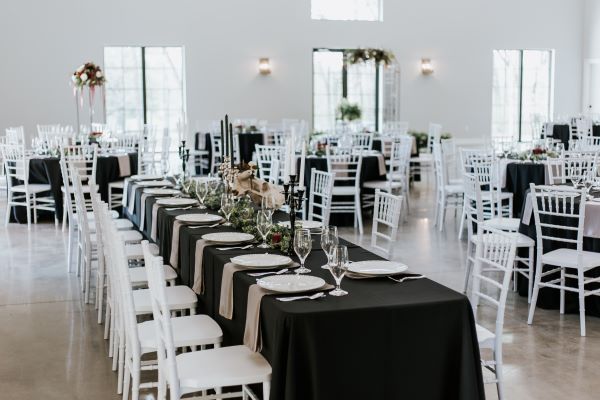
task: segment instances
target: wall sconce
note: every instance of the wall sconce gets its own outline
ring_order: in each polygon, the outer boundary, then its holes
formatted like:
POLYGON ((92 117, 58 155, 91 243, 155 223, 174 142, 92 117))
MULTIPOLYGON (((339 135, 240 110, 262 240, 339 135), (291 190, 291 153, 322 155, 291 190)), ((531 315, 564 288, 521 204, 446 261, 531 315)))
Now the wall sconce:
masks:
POLYGON ((421 70, 423 75, 431 75, 434 71, 432 63, 430 58, 422 58, 421 61, 421 70))
POLYGON ((259 70, 260 74, 265 75, 269 75, 271 72, 271 66, 269 58, 260 58, 259 61, 259 70))

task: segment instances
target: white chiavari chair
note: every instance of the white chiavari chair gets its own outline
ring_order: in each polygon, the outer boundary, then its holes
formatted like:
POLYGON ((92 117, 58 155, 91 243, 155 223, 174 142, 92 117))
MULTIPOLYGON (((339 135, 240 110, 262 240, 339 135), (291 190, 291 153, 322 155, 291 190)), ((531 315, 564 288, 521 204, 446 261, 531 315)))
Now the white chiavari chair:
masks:
POLYGON ((411 174, 413 176, 417 175, 426 176, 433 168, 433 158, 432 151, 434 142, 440 142, 442 127, 440 124, 433 123, 429 123, 427 142, 427 147, 423 153, 423 149, 419 149, 419 156, 412 159, 411 174))
POLYGON ((441 139, 440 143, 441 145, 441 151, 445 168, 447 175, 447 180, 449 184, 462 184, 462 173, 461 173, 459 160, 460 158, 457 149, 455 141, 452 137, 447 139, 441 139))
MULTIPOLYGON (((110 142, 109 152, 112 151, 116 153, 133 153, 138 152, 139 140, 139 135, 133 134, 121 134, 123 135, 118 135, 113 138, 114 140, 110 142)), ((109 209, 116 209, 120 207, 123 199, 124 179, 119 180, 108 183, 108 201, 109 209)))
POLYGON ((24 146, 25 142, 24 128, 22 125, 17 127, 10 127, 5 129, 6 135, 6 144, 12 144, 24 146))
POLYGON ((595 151, 590 152, 578 151, 565 151, 560 159, 549 160, 547 164, 549 183, 554 185, 559 184, 571 183, 578 184, 587 180, 593 175, 597 159, 597 155, 595 151))
POLYGON ((272 146, 255 144, 255 147, 259 174, 261 179, 272 183, 279 184, 283 179, 283 170, 280 166, 285 165, 286 160, 285 147, 281 146, 272 146))
POLYGON ((579 190, 565 187, 547 186, 530 184, 530 199, 532 203, 535 222, 537 245, 537 260, 533 293, 528 319, 528 324, 532 324, 539 292, 543 288, 552 288, 560 291, 560 313, 564 315, 565 305, 565 292, 577 293, 579 302, 580 324, 580 336, 586 336, 585 310, 585 297, 592 295, 600 296, 600 290, 596 287, 585 288, 591 284, 596 284, 600 282, 600 277, 585 276, 588 271, 600 267, 600 253, 596 252, 583 250, 584 226, 586 208, 586 194, 584 189, 579 190), (577 280, 577 286, 573 287, 567 283, 567 279, 577 280))
POLYGON ((334 177, 332 173, 317 170, 314 168, 311 169, 311 175, 308 206, 308 220, 313 221, 321 221, 323 226, 328 226, 329 224, 330 211, 332 196, 334 177))
POLYGON ((354 150, 363 151, 368 151, 372 150, 373 142, 373 133, 354 133, 351 135, 352 141, 351 145, 354 150))
POLYGON ((459 210, 463 204, 463 199, 464 189, 462 183, 450 183, 449 176, 448 167, 444 159, 442 144, 438 143, 433 143, 434 171, 436 179, 436 194, 435 217, 435 221, 434 225, 438 227, 439 231, 442 232, 444 228, 446 212, 447 209, 459 210))
POLYGON ((222 147, 223 145, 221 135, 213 132, 210 133, 211 157, 211 172, 214 174, 218 172, 218 165, 222 162, 221 157, 222 147))
POLYGON ((373 215, 371 239, 371 247, 384 253, 386 258, 391 259, 393 252, 393 244, 396 240, 397 232, 400 220, 402 205, 404 201, 402 197, 376 190, 375 195, 375 199, 373 215), (378 244, 378 239, 388 242, 385 247, 378 244))
MULTIPOLYGON (((89 182, 95 182, 95 173, 96 169, 98 148, 94 145, 74 145, 70 146, 61 146, 61 160, 65 160, 65 171, 66 175, 63 175, 63 185, 61 189, 63 197, 63 219, 62 223, 64 231, 68 215, 67 208, 70 207, 74 210, 76 209, 74 199, 67 195, 67 186, 69 187, 71 194, 75 193, 73 186, 73 171, 76 171, 84 182, 83 189, 84 193, 89 193, 89 182)), ((88 206, 88 210, 91 211, 91 205, 88 199, 86 202, 88 206)))
POLYGON ((499 400, 504 399, 503 388, 503 329, 506 303, 517 246, 517 240, 513 235, 491 228, 484 228, 482 232, 482 238, 477 244, 473 277, 473 289, 471 295, 471 303, 473 307, 475 316, 477 316, 477 308, 481 301, 496 309, 495 325, 492 331, 477 323, 476 327, 479 348, 491 350, 493 359, 487 360, 482 358, 481 362, 483 367, 494 373, 495 379, 485 383, 495 383, 499 400))
POLYGON ((571 120, 570 135, 569 141, 575 141, 583 139, 591 135, 592 127, 592 122, 590 118, 584 117, 576 117, 571 120))
POLYGON ((362 158, 362 154, 333 154, 328 150, 327 157, 328 171, 334 175, 334 184, 332 192, 333 198, 331 204, 331 213, 354 213, 354 226, 358 228, 361 235, 363 232, 363 227, 361 207, 361 180, 362 158), (352 200, 347 199, 352 196, 352 200))
MULTIPOLYGON (((156 361, 142 362, 142 357, 150 353, 156 352, 159 346, 155 324, 155 320, 138 323, 135 311, 135 293, 132 289, 131 281, 128 276, 129 270, 123 262, 123 257, 116 257, 121 261, 117 263, 118 269, 121 274, 120 285, 122 297, 122 305, 125 334, 125 345, 123 369, 124 374, 123 399, 128 399, 131 385, 131 398, 135 400, 139 399, 139 389, 156 387, 158 382, 141 382, 141 370, 156 369, 156 361)), ((206 315, 191 315, 170 318, 175 349, 191 348, 193 352, 200 347, 204 350, 208 345, 218 349, 221 345, 223 333, 220 327, 213 319, 206 315)), ((162 257, 153 257, 149 261, 147 267, 149 286, 156 290, 158 286, 164 291, 165 280, 162 257), (155 265, 160 269, 158 278, 152 273, 152 269, 155 265)), ((173 311, 167 300, 164 305, 166 310, 173 311)), ((149 301, 153 302, 153 297, 151 292, 149 301)), ((143 246, 147 246, 148 242, 144 241, 143 246)))
POLYGON ((31 226, 31 215, 33 211, 34 223, 37 223, 37 210, 43 210, 50 211, 55 213, 55 223, 57 223, 56 216, 56 209, 54 199, 48 195, 42 196, 41 195, 49 192, 51 188, 49 184, 41 184, 29 183, 29 158, 25 153, 24 146, 17 144, 0 144, 0 153, 2 157, 7 185, 7 206, 5 220, 5 226, 9 224, 12 207, 17 206, 26 207, 28 231, 31 226))
POLYGON ((261 354, 253 352, 244 345, 210 349, 176 355, 177 341, 177 330, 168 305, 168 295, 163 284, 163 279, 161 265, 163 261, 157 260, 148 266, 150 278, 151 304, 154 317, 155 336, 157 340, 158 370, 158 399, 164 400, 168 389, 171 400, 179 400, 183 395, 215 389, 216 395, 210 396, 194 397, 210 399, 220 398, 221 387, 242 386, 242 392, 233 394, 227 393, 227 397, 238 397, 259 399, 248 386, 252 384, 262 384, 263 390, 263 399, 268 400, 270 395, 271 367, 261 354))
POLYGON ((532 293, 532 284, 534 257, 535 241, 527 236, 518 232, 517 229, 502 227, 497 227, 498 223, 493 219, 493 215, 486 206, 481 187, 482 185, 475 174, 464 174, 464 203, 466 206, 466 212, 468 236, 468 240, 466 258, 466 269, 463 292, 467 292, 475 257, 473 253, 473 246, 476 247, 483 237, 482 229, 488 229, 502 231, 515 238, 517 248, 522 249, 527 249, 528 257, 517 257, 514 264, 510 267, 514 275, 516 291, 516 281, 518 273, 522 275, 528 280, 528 301, 531 301, 532 293), (519 263, 523 263, 524 267, 521 267, 519 263))

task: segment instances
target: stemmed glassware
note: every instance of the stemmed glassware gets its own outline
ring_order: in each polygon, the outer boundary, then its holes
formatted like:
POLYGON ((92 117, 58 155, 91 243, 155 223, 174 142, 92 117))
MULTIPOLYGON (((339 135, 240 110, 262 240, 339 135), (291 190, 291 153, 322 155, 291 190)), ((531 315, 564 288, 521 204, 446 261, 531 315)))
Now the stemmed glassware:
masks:
POLYGON ((199 209, 206 209, 204 202, 208 193, 208 182, 204 181, 198 181, 196 187, 196 195, 199 201, 200 205, 199 204, 199 209))
POLYGON ((233 225, 229 220, 234 207, 234 202, 233 198, 229 195, 225 193, 221 195, 221 209, 226 219, 226 223, 223 224, 223 226, 231 226, 233 225))
POLYGON ((269 248, 269 246, 266 242, 266 239, 272 228, 273 223, 272 222, 272 216, 265 212, 261 210, 257 214, 256 221, 257 225, 256 225, 258 233, 262 236, 263 243, 257 246, 259 248, 269 248))
POLYGON ((581 180, 581 173, 580 169, 578 165, 571 165, 568 172, 569 172, 569 178, 574 188, 577 189, 581 180))
POLYGON ((273 214, 275 210, 275 200, 273 195, 265 194, 261 199, 261 207, 262 211, 272 217, 273 214))
POLYGON ((163 177, 166 179, 168 178, 169 168, 170 170, 169 161, 166 157, 161 160, 161 168, 163 177))
POLYGON ((302 274, 309 273, 312 271, 305 267, 305 261, 311 251, 312 247, 312 238, 311 233, 309 229, 299 229, 295 231, 293 246, 295 252, 299 258, 301 263, 301 267, 296 269, 296 274, 302 274))
POLYGON ((348 269, 348 252, 347 247, 342 245, 334 246, 332 253, 332 257, 330 265, 330 271, 336 283, 336 288, 328 294, 334 296, 343 296, 348 294, 348 292, 341 289, 341 282, 348 269))
POLYGON ((338 232, 336 226, 324 226, 322 230, 321 237, 321 246, 325 253, 327 257, 327 264, 321 267, 325 269, 328 269, 331 262, 332 252, 335 246, 339 244, 338 232))

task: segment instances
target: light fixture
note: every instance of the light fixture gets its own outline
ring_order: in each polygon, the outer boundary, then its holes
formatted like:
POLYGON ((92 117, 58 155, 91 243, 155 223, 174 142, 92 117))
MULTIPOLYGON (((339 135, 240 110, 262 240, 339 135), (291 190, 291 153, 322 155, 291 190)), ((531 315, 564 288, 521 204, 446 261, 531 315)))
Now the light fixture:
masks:
POLYGON ((432 63, 430 58, 422 58, 421 61, 421 70, 423 75, 431 75, 434 71, 432 63))
POLYGON ((260 58, 259 61, 259 70, 260 74, 265 75, 269 75, 271 72, 271 66, 269 58, 260 58))

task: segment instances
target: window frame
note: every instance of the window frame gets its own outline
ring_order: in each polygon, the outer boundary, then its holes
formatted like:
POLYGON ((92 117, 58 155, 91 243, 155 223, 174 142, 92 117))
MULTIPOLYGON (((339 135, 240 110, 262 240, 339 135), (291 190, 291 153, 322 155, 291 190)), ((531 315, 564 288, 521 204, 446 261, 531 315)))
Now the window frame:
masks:
POLYGON ((377 19, 353 18, 355 19, 339 18, 316 18, 313 14, 313 3, 320 0, 310 0, 310 11, 309 9, 310 17, 311 21, 325 21, 360 22, 384 22, 384 10, 383 6, 384 0, 377 0, 377 19))

